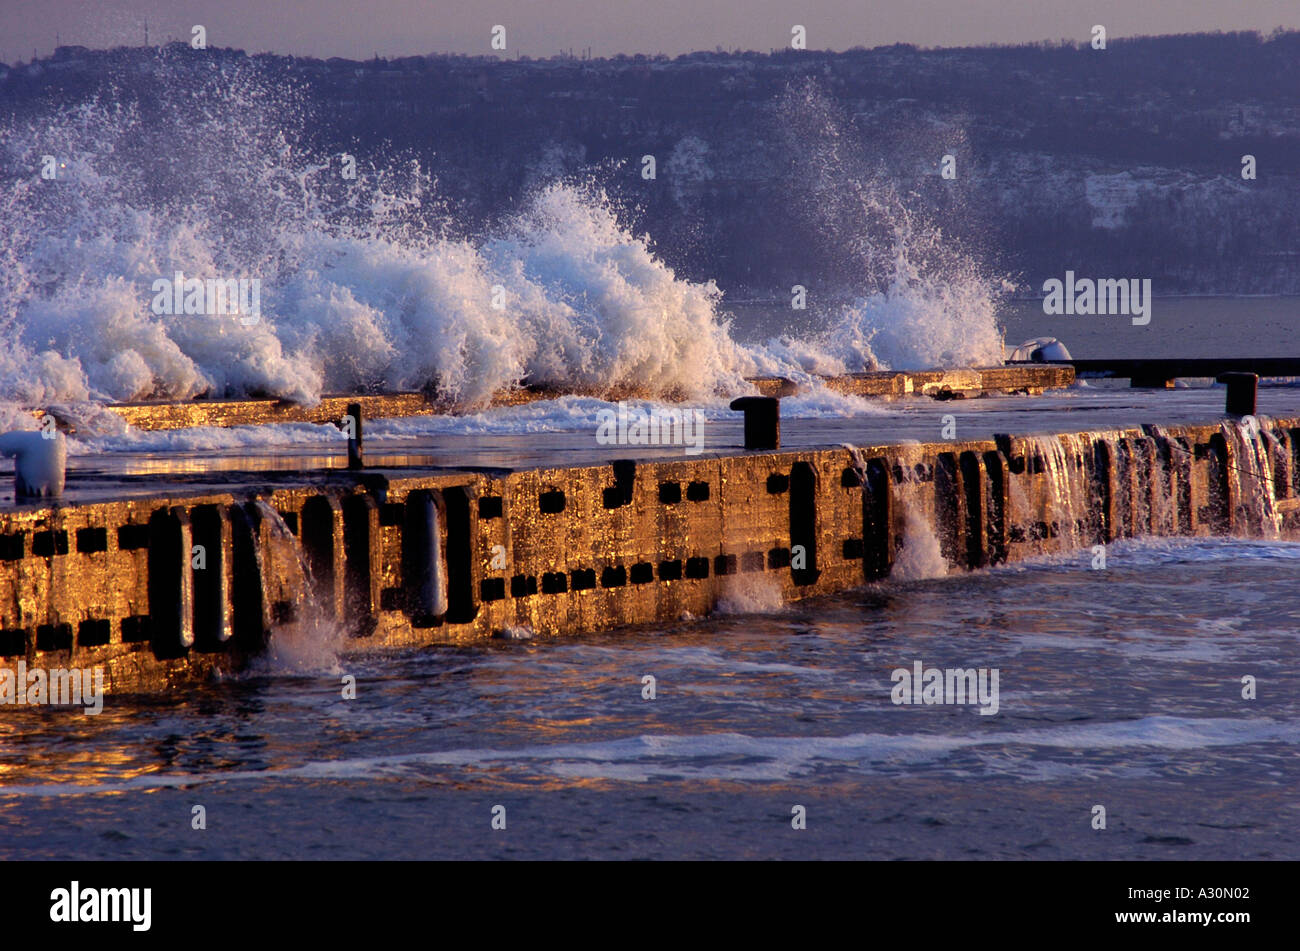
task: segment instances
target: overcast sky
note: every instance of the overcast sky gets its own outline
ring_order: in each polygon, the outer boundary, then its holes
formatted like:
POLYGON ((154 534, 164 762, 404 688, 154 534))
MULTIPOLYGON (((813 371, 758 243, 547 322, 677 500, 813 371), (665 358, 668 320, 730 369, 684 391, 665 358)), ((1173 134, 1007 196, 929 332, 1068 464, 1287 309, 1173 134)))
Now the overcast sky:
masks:
POLYGON ((1271 31, 1274 27, 1300 28, 1300 0, 473 0, 0 0, 0 59, 12 63, 51 53, 57 42, 98 48, 142 44, 146 18, 151 42, 188 38, 194 23, 207 28, 208 45, 319 56, 388 57, 436 52, 488 53, 491 27, 505 25, 508 55, 550 56, 562 50, 590 48, 596 57, 621 53, 671 54, 716 48, 765 50, 788 45, 793 24, 806 26, 808 49, 841 49, 906 42, 929 47, 1062 39, 1087 40, 1093 24, 1104 24, 1110 36, 1242 30, 1271 31))

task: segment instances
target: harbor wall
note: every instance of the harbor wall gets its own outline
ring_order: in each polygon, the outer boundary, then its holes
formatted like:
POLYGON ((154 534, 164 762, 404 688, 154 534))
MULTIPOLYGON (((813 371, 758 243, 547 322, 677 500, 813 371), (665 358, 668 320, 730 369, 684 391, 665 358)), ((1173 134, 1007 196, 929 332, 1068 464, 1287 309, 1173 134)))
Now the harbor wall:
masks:
POLYGON ((282 637, 335 637, 342 654, 514 636, 549 637, 673 621, 714 611, 723 599, 797 600, 882 581, 893 576, 901 552, 929 532, 949 571, 974 570, 1053 551, 1079 550, 1141 535, 1264 535, 1295 530, 1300 491, 1300 420, 1260 420, 1253 427, 1234 422, 1039 436, 1001 436, 985 441, 784 450, 516 471, 382 470, 287 476, 217 491, 176 489, 147 500, 21 506, 0 512, 0 667, 103 667, 110 692, 164 692, 212 675, 242 669, 282 637))

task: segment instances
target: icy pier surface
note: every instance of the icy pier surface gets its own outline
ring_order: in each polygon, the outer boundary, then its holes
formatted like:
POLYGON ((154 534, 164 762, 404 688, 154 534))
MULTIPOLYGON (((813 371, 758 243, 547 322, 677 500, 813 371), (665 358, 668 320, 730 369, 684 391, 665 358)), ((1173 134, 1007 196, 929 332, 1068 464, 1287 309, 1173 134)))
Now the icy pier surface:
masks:
MULTIPOLYGON (((1224 388, 1211 386, 1156 391, 1090 385, 1038 396, 1004 395, 950 400, 910 397, 890 401, 796 397, 782 402, 782 448, 786 450, 843 445, 869 446, 991 439, 996 434, 1020 435, 1115 430, 1156 423, 1161 426, 1212 423, 1224 418, 1224 388)), ((595 439, 601 411, 618 407, 592 398, 566 397, 557 400, 490 410, 470 416, 431 416, 366 420, 368 469, 519 469, 602 465, 613 459, 673 461, 743 453, 743 418, 721 402, 697 406, 704 415, 701 453, 687 455, 683 446, 601 445, 595 439)), ((346 438, 336 426, 301 423, 194 429, 72 439, 65 503, 152 497, 165 490, 168 475, 190 489, 206 484, 217 490, 242 480, 240 474, 300 473, 346 467, 346 438)), ((1260 387, 1259 414, 1268 418, 1300 416, 1300 386, 1260 387)), ((14 505, 12 477, 0 479, 0 507, 14 505)), ((656 404, 637 401, 631 409, 651 410, 656 404)), ((12 461, 0 460, 0 473, 12 472, 12 461)))

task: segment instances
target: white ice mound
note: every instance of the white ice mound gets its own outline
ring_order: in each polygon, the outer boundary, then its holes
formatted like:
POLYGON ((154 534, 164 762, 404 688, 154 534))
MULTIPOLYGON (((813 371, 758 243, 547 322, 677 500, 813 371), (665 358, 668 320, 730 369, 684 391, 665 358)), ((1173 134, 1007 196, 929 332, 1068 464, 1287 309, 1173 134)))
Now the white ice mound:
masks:
POLYGON ((0 455, 16 458, 15 475, 16 494, 20 497, 58 497, 64 490, 67 449, 65 435, 56 430, 49 434, 36 431, 11 432, 0 435, 0 455))
POLYGON ((1007 358, 1008 362, 1057 362, 1070 361, 1072 358, 1067 348, 1058 339, 1050 337, 1040 337, 1026 342, 1013 349, 1007 358))

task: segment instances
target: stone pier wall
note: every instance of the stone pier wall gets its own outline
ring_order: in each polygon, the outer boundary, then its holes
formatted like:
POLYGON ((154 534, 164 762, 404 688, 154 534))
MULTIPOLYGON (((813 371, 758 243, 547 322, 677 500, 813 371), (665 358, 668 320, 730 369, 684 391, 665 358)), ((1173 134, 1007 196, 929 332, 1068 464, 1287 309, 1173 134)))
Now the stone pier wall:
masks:
POLYGON ((338 624, 345 652, 475 640, 527 629, 540 637, 663 622, 711 611, 721 598, 764 591, 790 600, 831 593, 887 578, 911 534, 931 531, 947 564, 965 570, 1142 535, 1259 534, 1264 516, 1275 510, 1292 531, 1300 498, 1300 420, 1261 421, 1260 439, 1270 485, 1259 495, 1261 463, 1232 423, 920 445, 807 449, 572 468, 509 471, 335 471, 323 480, 242 485, 225 492, 181 492, 152 500, 23 507, 0 512, 0 667, 102 667, 111 692, 159 692, 245 665, 293 623, 312 633, 338 624))

